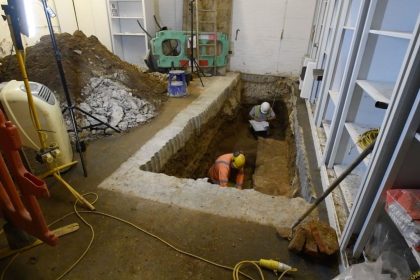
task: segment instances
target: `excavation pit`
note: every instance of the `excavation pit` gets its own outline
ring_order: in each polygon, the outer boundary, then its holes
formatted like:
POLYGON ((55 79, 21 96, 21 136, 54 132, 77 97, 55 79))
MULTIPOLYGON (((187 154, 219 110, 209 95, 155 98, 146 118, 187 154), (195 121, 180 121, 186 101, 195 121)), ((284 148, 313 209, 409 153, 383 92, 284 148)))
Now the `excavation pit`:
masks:
MULTIPOLYGON (((261 99, 242 103, 241 98, 246 95, 246 87, 242 85, 241 75, 237 73, 227 73, 226 75, 203 79, 205 87, 201 87, 197 81, 192 81, 197 85, 198 97, 183 110, 176 115, 169 124, 158 132, 126 161, 112 174, 101 183, 98 187, 158 202, 215 215, 275 226, 282 225, 291 225, 304 211, 309 204, 302 197, 290 197, 290 191, 295 192, 295 187, 305 182, 305 171, 301 162, 300 149, 296 149, 296 156, 294 156, 294 142, 298 148, 302 141, 294 137, 297 125, 293 112, 276 108, 284 103, 280 102, 275 107, 278 119, 287 120, 281 124, 288 127, 283 135, 273 132, 274 141, 286 142, 291 149, 287 153, 289 157, 283 157, 283 161, 287 158, 287 164, 294 167, 283 173, 290 173, 287 183, 288 189, 287 194, 263 192, 255 186, 255 174, 259 172, 258 167, 250 171, 254 178, 253 182, 247 184, 253 188, 241 190, 232 187, 224 188, 206 181, 207 169, 219 154, 238 148, 233 140, 228 146, 211 146, 212 140, 216 143, 226 143, 217 139, 216 134, 223 131, 225 125, 233 136, 239 134, 251 136, 248 130, 247 117, 251 104, 258 104, 262 99, 270 101, 269 97, 261 96, 261 99), (185 165, 191 165, 190 175, 195 170, 195 176, 180 174, 184 170, 167 174, 162 172, 170 169, 171 161, 183 162, 173 170, 187 169, 185 165), (181 161, 184 150, 195 148, 201 153, 189 152, 185 154, 189 161, 181 161), (203 157, 209 159, 199 165, 203 157), (197 159, 192 160, 190 155, 197 155, 197 159), (238 130, 237 122, 241 123, 238 130), (199 171, 195 166, 200 166, 199 171), (295 158, 297 163, 295 169, 295 158), (209 135, 210 130, 213 135, 209 135)), ((257 151, 260 142, 268 139, 251 140, 249 147, 240 148, 257 151)), ((262 166, 273 167, 271 174, 279 175, 278 164, 267 161, 262 166)), ((289 100, 283 99, 289 109, 293 106, 289 100)), ((272 154, 270 148, 272 143, 268 143, 266 153, 272 154)), ((252 166, 253 159, 248 159, 248 165, 252 166)), ((255 166, 259 159, 255 152, 255 166)), ((276 101, 281 94, 277 94, 276 101)), ((269 158, 277 159, 271 155, 269 158)), ((269 177, 263 174, 263 178, 269 177)))
POLYGON ((272 122, 269 136, 261 137, 253 134, 249 124, 249 118, 248 114, 254 104, 241 104, 230 114, 225 113, 233 110, 223 110, 201 128, 200 132, 192 136, 187 142, 185 146, 166 163, 161 172, 171 176, 198 179, 207 177, 208 171, 218 156, 235 151, 241 151, 246 155, 245 176, 243 188, 248 189, 252 188, 266 194, 291 196, 293 192, 291 185, 295 174, 295 152, 293 139, 288 118, 289 112, 285 102, 279 98, 278 100, 270 100, 277 118, 272 122))

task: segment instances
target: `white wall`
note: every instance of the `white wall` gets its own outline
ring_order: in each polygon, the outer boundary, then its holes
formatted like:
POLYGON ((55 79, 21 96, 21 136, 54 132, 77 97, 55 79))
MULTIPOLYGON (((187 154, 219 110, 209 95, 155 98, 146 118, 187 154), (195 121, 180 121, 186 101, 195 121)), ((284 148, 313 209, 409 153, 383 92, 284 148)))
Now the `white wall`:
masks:
POLYGON ((258 1, 240 0, 233 0, 232 39, 233 45, 230 49, 234 50, 230 60, 230 70, 256 74, 267 74, 287 76, 299 74, 302 63, 302 59, 306 52, 309 39, 316 0, 262 0, 258 1), (235 40, 235 34, 237 29, 240 29, 236 42, 235 40))
MULTIPOLYGON (((106 1, 102 0, 74 0, 79 27, 87 36, 94 35, 110 50, 112 50, 111 43, 108 20, 106 1)), ((58 16, 52 19, 53 26, 55 33, 67 32, 71 34, 77 30, 76 18, 72 2, 71 0, 49 0, 48 4, 56 13, 58 16)), ((36 44, 41 36, 49 34, 45 15, 43 11, 42 4, 39 0, 32 0, 32 5, 35 18, 36 32, 34 36, 30 38, 23 36, 24 46, 30 46, 36 44)), ((10 54, 12 44, 9 29, 6 21, 0 20, 0 57, 10 54)), ((7 4, 7 0, 0 0, 0 4, 7 4)), ((4 14, 2 10, 0 14, 4 14)))
POLYGON ((56 0, 58 18, 63 32, 67 32, 71 34, 79 28, 88 37, 92 35, 96 36, 102 44, 106 46, 112 52, 112 46, 110 34, 110 29, 108 21, 107 5, 107 1, 101 0, 74 0, 74 9, 73 6, 72 1, 68 0, 64 1, 62 0, 56 0))
MULTIPOLYGON (((183 20, 183 0, 155 0, 155 12, 160 23, 162 27, 165 26, 172 30, 182 30, 183 20)), ((155 24, 154 22, 150 24, 155 24)))
MULTIPOLYGON (((33 0, 32 4, 35 23, 35 33, 33 37, 29 38, 22 36, 25 47, 33 45, 38 41, 41 36, 49 34, 46 19, 41 2, 37 0, 33 0)), ((7 22, 0 18, 0 57, 10 54, 10 51, 12 46, 12 42, 9 29, 7 22)), ((55 32, 61 32, 57 19, 53 17, 52 22, 55 32)), ((54 10, 56 9, 54 1, 50 0, 48 3, 50 7, 54 10)), ((7 5, 7 0, 0 0, 0 5, 7 5)), ((4 15, 4 11, 0 10, 1 15, 4 15)))

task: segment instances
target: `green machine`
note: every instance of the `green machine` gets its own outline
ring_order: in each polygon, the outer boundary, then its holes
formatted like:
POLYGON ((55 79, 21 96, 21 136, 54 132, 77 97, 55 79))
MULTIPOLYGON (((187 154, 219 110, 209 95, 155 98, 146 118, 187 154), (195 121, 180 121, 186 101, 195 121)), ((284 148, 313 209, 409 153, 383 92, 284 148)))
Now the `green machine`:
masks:
MULTIPOLYGON (((189 40, 191 32, 187 31, 181 31, 163 30, 156 33, 156 37, 151 40, 151 47, 153 58, 158 68, 184 68, 189 66, 190 52, 189 40)), ((198 37, 198 40, 194 40, 194 48, 198 49, 198 52, 194 51, 196 61, 201 68, 215 68, 225 67, 228 61, 229 47, 229 42, 226 34, 219 32, 201 32, 198 37)))

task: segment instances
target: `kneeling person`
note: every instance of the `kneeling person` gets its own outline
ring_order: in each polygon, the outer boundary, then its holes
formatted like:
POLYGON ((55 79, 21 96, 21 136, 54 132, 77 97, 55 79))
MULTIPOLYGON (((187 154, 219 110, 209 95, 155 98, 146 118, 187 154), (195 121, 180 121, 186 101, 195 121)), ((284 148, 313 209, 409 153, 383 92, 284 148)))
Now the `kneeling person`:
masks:
POLYGON ((217 184, 223 187, 227 187, 229 182, 229 178, 235 176, 234 180, 237 188, 242 189, 244 178, 244 173, 245 157, 243 153, 239 152, 235 152, 222 155, 217 158, 215 162, 209 170, 208 175, 212 183, 217 184))

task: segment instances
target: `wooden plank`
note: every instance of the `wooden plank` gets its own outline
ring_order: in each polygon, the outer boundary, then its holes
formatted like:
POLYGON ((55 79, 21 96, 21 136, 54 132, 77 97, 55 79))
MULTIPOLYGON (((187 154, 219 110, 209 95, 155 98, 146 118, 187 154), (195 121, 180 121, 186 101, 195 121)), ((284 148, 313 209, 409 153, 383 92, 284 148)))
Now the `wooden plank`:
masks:
MULTIPOLYGON (((0 259, 2 259, 12 255, 18 253, 28 250, 39 245, 43 244, 44 242, 38 239, 33 243, 20 249, 16 249, 4 248, 0 250, 0 259)), ((73 223, 53 230, 53 233, 58 237, 60 237, 73 232, 79 229, 79 224, 77 223, 73 223)))

